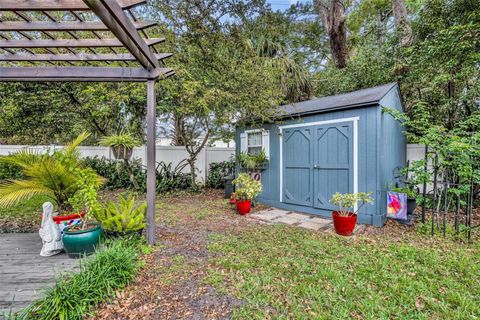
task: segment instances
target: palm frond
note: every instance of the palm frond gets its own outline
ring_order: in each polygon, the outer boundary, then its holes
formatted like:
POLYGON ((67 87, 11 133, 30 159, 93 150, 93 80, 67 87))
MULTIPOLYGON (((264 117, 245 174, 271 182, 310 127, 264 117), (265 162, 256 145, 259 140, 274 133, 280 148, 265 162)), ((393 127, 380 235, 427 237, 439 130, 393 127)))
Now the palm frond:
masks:
POLYGON ((9 181, 0 182, 0 206, 8 207, 23 200, 26 200, 38 195, 53 195, 51 189, 42 185, 35 181, 25 180, 7 180, 9 181))
POLYGON ((30 149, 24 149, 5 157, 0 157, 0 162, 9 164, 16 165, 22 168, 26 168, 41 160, 46 155, 41 154, 37 151, 30 149))
POLYGON ((91 135, 88 131, 84 131, 75 139, 71 142, 66 145, 64 151, 65 155, 68 157, 74 157, 78 158, 79 153, 77 147, 91 135))

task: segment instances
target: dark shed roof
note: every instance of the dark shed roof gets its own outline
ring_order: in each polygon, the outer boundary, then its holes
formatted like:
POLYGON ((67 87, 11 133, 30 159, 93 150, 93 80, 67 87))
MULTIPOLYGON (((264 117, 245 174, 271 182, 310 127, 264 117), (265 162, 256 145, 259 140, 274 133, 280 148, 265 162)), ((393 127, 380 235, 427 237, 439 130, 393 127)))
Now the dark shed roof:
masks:
POLYGON ((298 115, 323 112, 327 111, 350 108, 360 107, 377 103, 393 88, 397 86, 397 83, 389 83, 384 85, 374 87, 337 95, 318 98, 302 102, 280 106, 280 110, 287 115, 298 115))

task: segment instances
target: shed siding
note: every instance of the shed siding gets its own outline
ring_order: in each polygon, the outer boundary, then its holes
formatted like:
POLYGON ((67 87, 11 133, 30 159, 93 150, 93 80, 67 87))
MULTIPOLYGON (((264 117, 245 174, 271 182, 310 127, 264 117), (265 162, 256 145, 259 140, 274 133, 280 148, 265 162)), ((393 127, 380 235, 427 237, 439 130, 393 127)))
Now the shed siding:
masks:
MULTIPOLYGON (((398 121, 393 118, 390 114, 383 112, 379 107, 378 112, 379 121, 378 136, 378 142, 380 147, 379 152, 379 171, 378 189, 382 191, 379 197, 379 202, 382 206, 382 211, 386 213, 386 191, 388 190, 389 184, 393 184, 397 181, 395 175, 399 173, 397 172, 406 165, 406 139, 404 133, 404 129, 398 121)), ((400 95, 398 87, 393 87, 380 102, 381 107, 392 108, 403 112, 400 95)))
MULTIPOLYGON (((309 123, 320 121, 359 117, 358 128, 358 192, 376 191, 377 171, 377 142, 376 138, 377 126, 377 105, 368 107, 337 111, 320 114, 309 115, 299 119, 293 119, 285 120, 278 124, 267 124, 262 127, 270 131, 270 160, 268 168, 262 172, 262 177, 263 193, 257 198, 261 202, 290 210, 295 210, 328 216, 331 214, 315 208, 284 204, 280 202, 280 145, 279 126, 296 124, 309 123)), ((366 206, 361 210, 359 217, 359 223, 372 223, 372 215, 377 215, 377 201, 375 204, 366 206)), ((237 141, 239 141, 240 133, 253 128, 249 127, 237 130, 237 141)), ((238 144, 237 145, 237 152, 240 152, 238 144)))

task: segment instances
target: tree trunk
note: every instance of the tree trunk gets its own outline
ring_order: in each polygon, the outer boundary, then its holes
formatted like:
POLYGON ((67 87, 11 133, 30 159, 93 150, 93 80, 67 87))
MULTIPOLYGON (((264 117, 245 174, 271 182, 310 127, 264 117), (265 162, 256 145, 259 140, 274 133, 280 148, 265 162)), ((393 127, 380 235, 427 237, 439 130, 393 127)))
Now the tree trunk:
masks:
POLYGON ((185 136, 185 119, 181 115, 173 114, 173 128, 172 141, 172 145, 177 146, 184 146, 186 145, 185 136))
POLYGON ((187 160, 190 166, 191 178, 191 186, 192 190, 195 190, 197 186, 196 184, 196 180, 195 165, 196 157, 194 157, 187 160))
POLYGON ((392 10, 394 18, 394 23, 396 31, 400 34, 400 43, 402 46, 406 46, 410 43, 412 34, 412 30, 407 18, 407 9, 405 0, 392 0, 392 10))
POLYGON ((347 65, 348 54, 345 20, 346 19, 345 12, 345 5, 339 0, 315 0, 315 7, 321 19, 326 32, 329 37, 331 55, 337 68, 345 68, 347 65))

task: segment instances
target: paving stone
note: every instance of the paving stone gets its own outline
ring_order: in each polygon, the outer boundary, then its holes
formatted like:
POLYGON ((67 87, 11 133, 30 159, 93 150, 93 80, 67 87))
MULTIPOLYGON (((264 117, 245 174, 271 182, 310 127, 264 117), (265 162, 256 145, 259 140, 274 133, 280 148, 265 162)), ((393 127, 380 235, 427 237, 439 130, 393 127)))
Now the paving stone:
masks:
POLYGON ((332 221, 332 220, 316 217, 315 217, 310 220, 311 221, 319 224, 326 225, 333 222, 332 221))
POLYGON ((279 217, 284 216, 289 212, 287 211, 276 209, 272 210, 269 210, 261 211, 251 215, 253 217, 257 218, 261 220, 270 221, 279 217))
POLYGON ((317 223, 310 220, 306 221, 305 221, 299 224, 298 227, 300 227, 308 229, 317 231, 323 227, 324 227, 324 224, 317 223))
POLYGON ((311 216, 310 216, 306 214, 296 213, 297 212, 288 214, 288 217, 294 218, 302 221, 304 220, 311 219, 311 216))
POLYGON ((290 215, 284 215, 286 216, 282 216, 274 220, 274 222, 278 222, 290 225, 293 225, 299 223, 303 221, 303 219, 299 219, 290 215))

